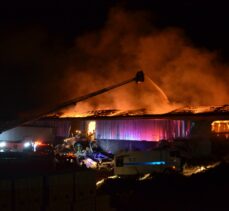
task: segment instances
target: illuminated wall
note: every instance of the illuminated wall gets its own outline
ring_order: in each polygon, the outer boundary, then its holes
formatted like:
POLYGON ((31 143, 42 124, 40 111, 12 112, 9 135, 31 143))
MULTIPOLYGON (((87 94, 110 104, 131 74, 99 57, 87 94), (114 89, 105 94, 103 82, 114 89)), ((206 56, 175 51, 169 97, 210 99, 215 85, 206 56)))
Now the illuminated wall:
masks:
POLYGON ((157 119, 131 119, 127 120, 96 120, 96 139, 121 140, 133 140, 158 141, 163 139, 167 140, 177 138, 185 137, 189 136, 190 132, 191 125, 190 121, 179 120, 157 119))

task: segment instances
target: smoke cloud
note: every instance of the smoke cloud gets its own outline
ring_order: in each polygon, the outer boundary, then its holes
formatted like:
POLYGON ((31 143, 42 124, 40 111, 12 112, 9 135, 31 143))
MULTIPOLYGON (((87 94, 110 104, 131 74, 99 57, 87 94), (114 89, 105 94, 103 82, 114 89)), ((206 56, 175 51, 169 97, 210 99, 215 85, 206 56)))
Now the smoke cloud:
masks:
POLYGON ((67 93, 68 98, 80 96, 133 77, 138 69, 142 69, 146 75, 144 84, 129 84, 96 97, 87 100, 83 102, 78 103, 76 107, 64 112, 74 112, 79 113, 91 110, 112 109, 124 110, 145 108, 152 113, 162 113, 167 112, 183 105, 216 105, 227 104, 229 100, 228 94, 228 66, 219 63, 217 53, 194 47, 181 30, 176 28, 156 29, 147 21, 148 17, 147 13, 137 12, 128 12, 119 8, 115 8, 111 10, 106 26, 102 30, 93 32, 76 39, 74 49, 71 53, 70 65, 67 70, 67 74, 61 83, 64 89, 63 93, 67 93), (166 102, 164 96, 155 87, 154 82, 164 91, 170 102, 166 102))
POLYGON ((6 95, 6 99, 2 101, 9 113, 20 106, 22 111, 26 111, 26 115, 30 116, 29 107, 35 114, 34 110, 46 111, 66 101, 89 93, 134 77, 138 70, 143 70, 145 74, 145 82, 141 84, 131 83, 103 94, 78 103, 75 107, 68 108, 62 111, 70 115, 95 110, 115 109, 124 111, 138 109, 146 109, 148 113, 164 113, 185 105, 217 105, 228 104, 229 78, 228 66, 219 62, 217 53, 195 47, 180 28, 166 28, 160 29, 153 27, 150 21, 150 15, 144 12, 127 11, 120 8, 112 8, 106 23, 102 29, 88 32, 75 38, 74 46, 70 48, 61 43, 57 36, 53 41, 51 34, 39 27, 30 29, 19 28, 9 36, 5 34, 0 41, 3 47, 1 51, 1 62, 7 68, 2 77, 5 82, 1 84, 2 91, 10 84, 11 88, 6 95), (167 102, 165 94, 169 100, 167 102))

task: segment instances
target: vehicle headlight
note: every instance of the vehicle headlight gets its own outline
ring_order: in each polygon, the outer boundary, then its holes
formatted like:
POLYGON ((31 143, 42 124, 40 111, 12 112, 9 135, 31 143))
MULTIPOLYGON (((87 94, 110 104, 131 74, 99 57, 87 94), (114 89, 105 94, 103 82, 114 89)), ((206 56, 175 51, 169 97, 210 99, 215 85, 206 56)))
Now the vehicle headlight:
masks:
POLYGON ((25 142, 24 145, 25 148, 29 147, 30 145, 31 147, 31 143, 29 142, 25 142))
POLYGON ((0 147, 2 148, 6 146, 6 142, 0 142, 0 147))

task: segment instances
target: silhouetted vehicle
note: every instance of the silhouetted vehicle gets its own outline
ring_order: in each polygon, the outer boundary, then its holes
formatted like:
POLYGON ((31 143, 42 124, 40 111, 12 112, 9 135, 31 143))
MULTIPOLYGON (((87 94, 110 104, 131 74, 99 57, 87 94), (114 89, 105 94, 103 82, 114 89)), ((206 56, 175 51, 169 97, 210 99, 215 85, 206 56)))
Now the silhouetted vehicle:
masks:
POLYGON ((179 156, 179 152, 168 148, 166 149, 156 149, 149 151, 136 151, 122 152, 115 155, 115 160, 114 173, 117 175, 123 176, 134 175, 141 175, 149 173, 153 173, 176 172, 180 172, 182 169, 182 164, 181 159, 179 156))

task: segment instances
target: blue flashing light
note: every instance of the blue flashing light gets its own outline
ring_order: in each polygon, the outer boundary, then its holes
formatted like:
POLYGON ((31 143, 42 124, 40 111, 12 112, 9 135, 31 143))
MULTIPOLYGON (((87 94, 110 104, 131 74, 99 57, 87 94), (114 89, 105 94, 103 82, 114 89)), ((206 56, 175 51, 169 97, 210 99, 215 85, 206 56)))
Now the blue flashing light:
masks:
POLYGON ((138 166, 153 165, 164 165, 167 163, 164 161, 153 161, 149 162, 136 162, 124 163, 124 165, 129 166, 138 166))

